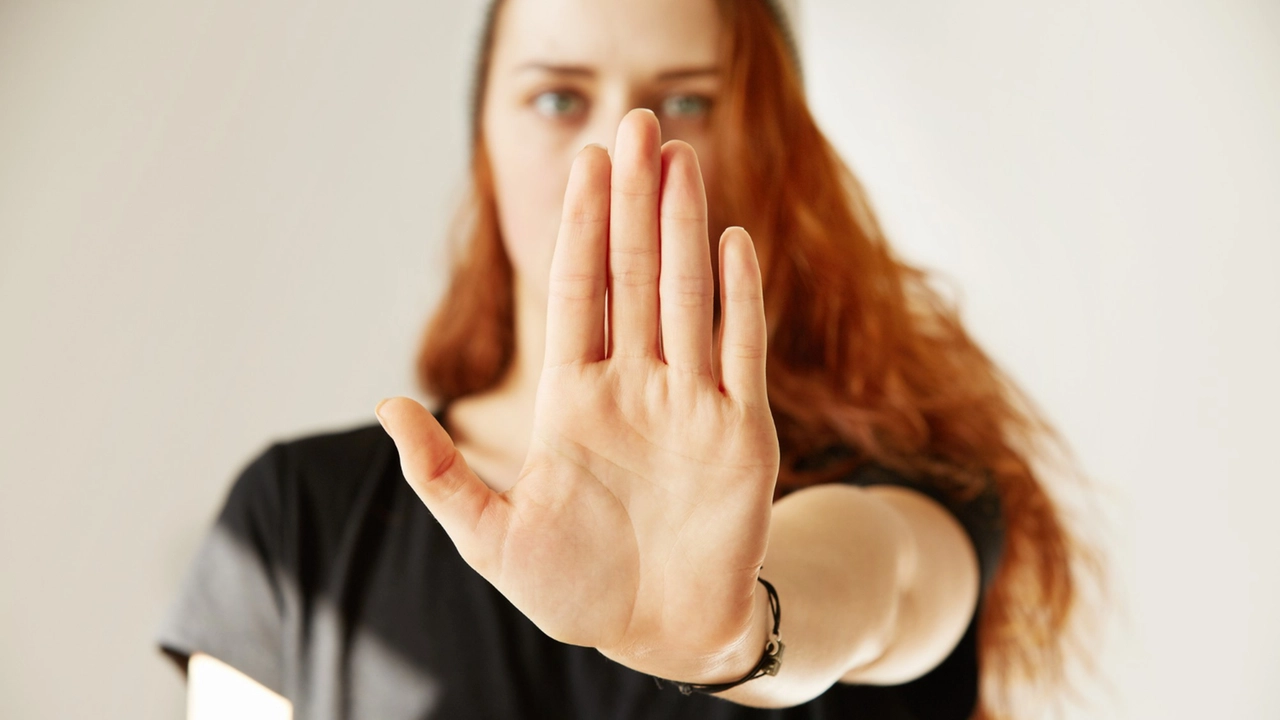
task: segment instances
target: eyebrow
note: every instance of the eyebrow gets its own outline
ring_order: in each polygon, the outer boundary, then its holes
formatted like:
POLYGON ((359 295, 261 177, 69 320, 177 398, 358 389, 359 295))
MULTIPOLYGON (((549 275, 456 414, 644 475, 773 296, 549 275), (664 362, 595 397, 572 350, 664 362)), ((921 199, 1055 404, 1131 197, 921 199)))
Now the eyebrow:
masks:
MULTIPOLYGON (((521 64, 515 68, 514 73, 529 70, 539 70, 553 74, 586 77, 594 77, 597 73, 590 67, 578 65, 567 65, 533 61, 521 64)), ((720 69, 716 66, 706 66, 704 67, 691 67, 674 69, 662 72, 657 76, 658 80, 666 81, 694 77, 719 75, 720 69)))

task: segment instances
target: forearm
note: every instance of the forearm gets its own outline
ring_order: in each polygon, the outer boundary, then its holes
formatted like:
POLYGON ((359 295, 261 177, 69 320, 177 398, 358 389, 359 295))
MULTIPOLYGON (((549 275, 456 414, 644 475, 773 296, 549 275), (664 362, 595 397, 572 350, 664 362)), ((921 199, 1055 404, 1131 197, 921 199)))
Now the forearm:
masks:
MULTIPOLYGON (((914 554, 909 528, 897 512, 870 494, 851 486, 819 486, 792 493, 774 505, 768 550, 761 574, 777 588, 782 610, 781 635, 786 647, 781 669, 776 676, 764 676, 718 694, 722 698, 751 706, 784 707, 802 703, 822 693, 854 668, 875 663, 891 642, 912 568, 914 554)), ((758 658, 767 632, 767 622, 752 658, 746 661, 748 669, 758 658)))
MULTIPOLYGON (((889 486, 862 488, 832 484, 794 492, 775 504, 768 550, 761 575, 776 586, 782 606, 781 634, 786 647, 781 669, 776 676, 763 676, 717 695, 740 704, 765 707, 786 707, 809 701, 839 681, 896 685, 924 674, 948 654, 962 635, 977 603, 978 573, 976 553, 961 526, 942 506, 915 491, 889 486)), ((734 664, 745 673, 759 658, 770 624, 767 603, 762 602, 758 638, 734 664)), ((726 671, 702 682, 731 680, 726 671)))

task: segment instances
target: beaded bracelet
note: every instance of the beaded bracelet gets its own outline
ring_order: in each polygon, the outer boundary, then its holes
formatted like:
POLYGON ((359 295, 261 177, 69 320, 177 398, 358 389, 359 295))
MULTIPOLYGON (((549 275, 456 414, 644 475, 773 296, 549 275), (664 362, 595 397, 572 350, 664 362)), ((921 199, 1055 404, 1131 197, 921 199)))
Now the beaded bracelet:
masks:
POLYGON ((662 688, 663 681, 672 685, 685 695, 689 695, 694 691, 711 694, 720 692, 765 675, 776 675, 781 665, 784 648, 780 638, 780 603, 776 590, 772 584, 762 578, 757 578, 760 583, 764 585, 768 594, 770 607, 773 617, 773 626, 762 655, 755 667, 739 680, 716 684, 704 684, 686 683, 654 677, 657 687, 662 688))

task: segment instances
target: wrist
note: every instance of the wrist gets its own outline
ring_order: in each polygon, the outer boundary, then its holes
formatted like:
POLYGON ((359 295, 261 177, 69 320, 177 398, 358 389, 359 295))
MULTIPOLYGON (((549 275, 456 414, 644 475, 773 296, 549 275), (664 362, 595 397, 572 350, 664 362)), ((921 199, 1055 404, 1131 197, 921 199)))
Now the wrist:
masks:
POLYGON ((752 604, 752 617, 747 629, 738 641, 732 644, 716 661, 706 664, 703 668, 687 671, 683 675, 676 673, 668 674, 663 677, 689 684, 710 685, 736 681, 748 673, 757 665, 772 635, 773 615, 768 595, 761 583, 756 582, 752 604))

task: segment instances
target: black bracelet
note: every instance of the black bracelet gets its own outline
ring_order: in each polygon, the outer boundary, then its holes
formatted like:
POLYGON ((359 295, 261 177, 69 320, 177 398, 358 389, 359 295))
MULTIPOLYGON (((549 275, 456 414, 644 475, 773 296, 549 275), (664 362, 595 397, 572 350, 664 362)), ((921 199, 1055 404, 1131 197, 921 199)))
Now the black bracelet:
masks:
POLYGON ((770 582, 758 577, 758 581, 766 588, 773 617, 773 626, 770 637, 767 641, 761 658, 750 672, 740 680, 716 684, 704 684, 686 683, 654 677, 657 687, 662 688, 663 681, 672 685, 685 695, 689 695, 695 691, 705 693, 717 693, 765 675, 776 675, 781 665, 784 648, 780 638, 780 603, 776 590, 770 582))

